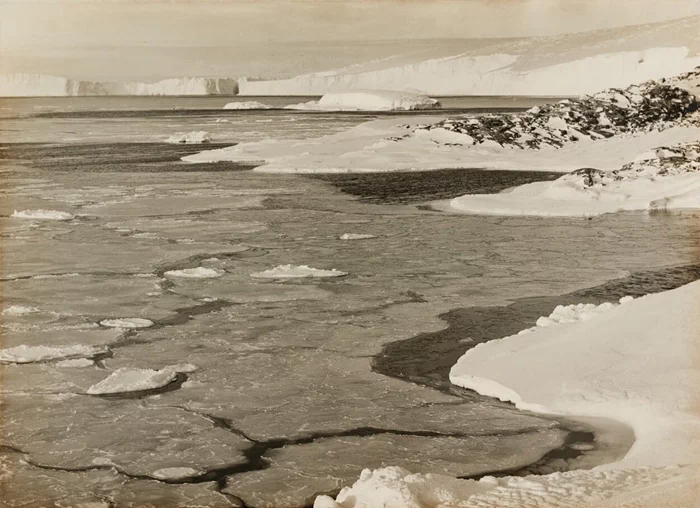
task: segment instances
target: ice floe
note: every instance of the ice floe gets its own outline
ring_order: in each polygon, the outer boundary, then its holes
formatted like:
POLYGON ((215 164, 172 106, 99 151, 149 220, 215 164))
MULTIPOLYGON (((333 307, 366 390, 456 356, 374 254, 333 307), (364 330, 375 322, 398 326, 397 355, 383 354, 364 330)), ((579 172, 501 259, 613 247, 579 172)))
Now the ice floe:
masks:
POLYGON ((74 215, 67 212, 53 210, 37 209, 35 210, 24 210, 20 211, 16 210, 12 213, 11 217, 20 219, 39 220, 44 220, 65 221, 73 219, 74 215))
POLYGON ((89 387, 86 393, 94 395, 122 393, 140 391, 157 389, 168 385, 176 379, 178 374, 181 370, 177 366, 173 367, 167 367, 159 370, 135 368, 120 368, 101 381, 89 387))
POLYGON ((188 467, 171 467, 169 468, 162 468, 153 472, 153 477, 162 480, 180 480, 197 476, 202 474, 203 472, 199 470, 188 467))
POLYGON ((360 240, 376 238, 376 235, 368 234, 345 233, 338 238, 341 240, 360 240))
POLYGON ((198 267, 196 268, 191 268, 176 270, 166 271, 164 275, 167 277, 189 278, 196 279, 217 278, 223 276, 226 272, 223 270, 214 268, 198 267))
POLYGON ((142 318, 117 318, 113 319, 104 319, 98 323, 102 326, 112 328, 121 328, 130 329, 147 328, 153 326, 154 322, 148 319, 142 318))
POLYGON ((209 132, 203 131, 192 131, 192 132, 181 134, 177 134, 173 135, 166 139, 166 143, 176 143, 199 144, 209 143, 212 142, 212 138, 209 132))
POLYGON ((107 346, 97 346, 78 344, 73 345, 61 346, 40 346, 21 345, 4 349, 0 349, 0 363, 30 363, 61 359, 82 358, 90 358, 108 351, 107 346))
POLYGON ((306 265, 294 265, 288 264, 286 265, 280 265, 271 269, 260 272, 252 273, 251 276, 255 278, 266 279, 280 279, 303 278, 314 278, 341 277, 347 275, 347 273, 334 269, 329 270, 312 268, 306 265))
POLYGON ((17 305, 12 305, 2 309, 2 315, 18 316, 37 313, 42 311, 36 307, 17 305))

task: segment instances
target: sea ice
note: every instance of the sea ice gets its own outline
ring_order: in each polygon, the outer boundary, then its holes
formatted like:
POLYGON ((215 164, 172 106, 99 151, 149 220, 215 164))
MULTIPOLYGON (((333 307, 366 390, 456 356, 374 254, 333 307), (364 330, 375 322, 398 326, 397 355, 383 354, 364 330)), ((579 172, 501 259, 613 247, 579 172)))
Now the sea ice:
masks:
POLYGON ((618 304, 559 306, 530 332, 480 344, 468 351, 451 370, 450 379, 454 384, 513 403, 520 409, 557 414, 608 418, 626 423, 634 429, 636 441, 626 456, 617 462, 595 468, 538 476, 496 478, 487 476, 477 482, 431 475, 413 475, 401 468, 389 467, 373 471, 365 470, 353 486, 342 490, 335 501, 327 496, 318 496, 314 508, 368 508, 378 506, 389 508, 480 508, 488 506, 513 507, 617 506, 622 507, 688 506, 700 476, 698 435, 700 424, 693 395, 700 378, 700 369, 694 355, 700 330, 699 320, 700 280, 674 290, 634 299, 623 297, 618 304))
POLYGON ((165 368, 160 370, 131 368, 120 368, 101 381, 89 387, 86 393, 93 395, 120 393, 147 390, 159 388, 167 385, 176 379, 177 375, 177 371, 171 368, 165 368))
POLYGON ((36 346, 22 345, 4 349, 0 349, 0 363, 29 363, 60 359, 81 358, 90 358, 94 356, 109 351, 105 346, 95 346, 79 344, 73 345, 52 347, 50 346, 36 346))
POLYGON ((339 237, 339 239, 344 240, 359 240, 376 238, 376 236, 371 234, 361 234, 349 233, 345 233, 339 237))
POLYGON ((18 305, 12 305, 2 309, 2 314, 5 315, 17 316, 31 314, 40 312, 40 309, 34 307, 18 305))
POLYGON ((153 472, 153 477, 162 480, 179 480, 196 476, 201 474, 203 472, 189 467, 171 467, 169 468, 165 468, 159 469, 153 472))
POLYGON ((178 270, 174 270, 165 272, 165 276, 169 277, 190 278, 217 278, 223 276, 226 272, 223 270, 212 268, 198 267, 196 268, 191 268, 178 270))
POLYGON ((100 325, 111 328, 124 328, 128 329, 147 328, 153 326, 154 322, 148 319, 140 318, 118 318, 114 319, 106 319, 99 322, 100 325))
POLYGON ((268 279, 310 278, 316 277, 320 278, 329 277, 341 277, 347 275, 347 273, 334 269, 328 270, 312 268, 306 265, 294 265, 289 264, 285 265, 280 265, 274 268, 260 272, 252 273, 251 276, 255 278, 268 279))
POLYGON ((35 220, 46 220, 65 221, 73 219, 74 215, 66 212, 51 210, 38 209, 36 210, 27 210, 19 211, 15 210, 10 217, 16 218, 35 220))

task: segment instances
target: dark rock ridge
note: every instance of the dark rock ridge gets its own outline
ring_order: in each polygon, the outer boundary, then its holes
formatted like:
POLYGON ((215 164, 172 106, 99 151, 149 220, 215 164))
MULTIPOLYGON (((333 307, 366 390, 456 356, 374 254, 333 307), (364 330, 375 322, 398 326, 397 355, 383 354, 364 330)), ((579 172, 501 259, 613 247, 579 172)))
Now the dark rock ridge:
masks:
POLYGON ((522 114, 498 115, 484 115, 479 117, 447 119, 434 124, 419 126, 412 135, 430 134, 437 142, 462 145, 484 145, 536 149, 547 147, 559 148, 570 142, 609 138, 617 135, 668 129, 680 125, 700 125, 700 115, 694 114, 700 108, 700 101, 684 85, 697 79, 700 74, 700 67, 692 72, 666 80, 647 82, 630 86, 624 89, 611 88, 589 96, 584 96, 578 99, 566 99, 554 104, 535 107, 522 114))

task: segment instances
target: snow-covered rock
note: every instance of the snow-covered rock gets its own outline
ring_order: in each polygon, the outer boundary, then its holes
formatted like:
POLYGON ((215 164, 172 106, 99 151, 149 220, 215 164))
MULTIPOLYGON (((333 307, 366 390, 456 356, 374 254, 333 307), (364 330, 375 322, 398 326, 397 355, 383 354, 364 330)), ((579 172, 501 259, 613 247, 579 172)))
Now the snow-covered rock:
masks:
POLYGON ((67 212, 51 210, 38 209, 36 210, 24 210, 20 211, 16 210, 12 213, 11 217, 16 218, 34 220, 46 220, 65 221, 73 219, 75 216, 67 212))
POLYGON ((168 137, 165 142, 172 143, 186 143, 191 144, 208 143, 212 142, 212 139, 210 133, 205 131, 191 131, 191 132, 182 134, 178 134, 168 137))
POLYGON ((592 168, 582 168, 551 182, 538 182, 518 187, 507 193, 496 194, 466 195, 449 201, 449 208, 454 211, 482 214, 563 216, 572 215, 589 216, 622 211, 643 210, 655 211, 659 210, 700 208, 700 141, 653 149, 640 154, 635 160, 616 170, 603 171, 592 168))
POLYGON ((569 143, 585 140, 593 141, 619 135, 665 129, 686 123, 700 125, 699 115, 693 115, 700 106, 697 98, 685 89, 652 81, 621 89, 610 89, 576 99, 568 99, 552 104, 535 107, 522 114, 502 115, 484 115, 480 117, 448 119, 416 129, 415 134, 429 136, 435 131, 435 142, 461 144, 466 146, 487 144, 506 147, 537 149, 550 147, 559 148, 569 143), (445 139, 446 133, 451 133, 452 137, 445 139))
POLYGON ((273 106, 268 105, 257 101, 233 101, 235 102, 230 102, 224 105, 223 109, 228 110, 254 110, 269 109, 273 109, 273 106))
POLYGON ((302 278, 312 278, 341 277, 347 275, 347 273, 334 269, 328 270, 312 268, 306 265, 294 265, 288 264, 286 265, 280 265, 274 268, 260 272, 252 273, 251 276, 255 278, 266 279, 279 279, 302 278))
POLYGON ((216 78, 194 77, 171 78, 152 83, 128 82, 106 82, 77 80, 61 77, 37 74, 6 74, 0 76, 0 96, 7 97, 32 96, 91 96, 114 95, 146 95, 150 96, 161 95, 179 96, 198 95, 235 95, 238 89, 237 81, 229 78, 216 78))
POLYGON ((374 90, 354 90, 354 91, 326 93, 319 101, 314 101, 293 105, 285 106, 286 109, 321 111, 394 111, 428 109, 441 107, 439 102, 425 95, 405 92, 374 90))

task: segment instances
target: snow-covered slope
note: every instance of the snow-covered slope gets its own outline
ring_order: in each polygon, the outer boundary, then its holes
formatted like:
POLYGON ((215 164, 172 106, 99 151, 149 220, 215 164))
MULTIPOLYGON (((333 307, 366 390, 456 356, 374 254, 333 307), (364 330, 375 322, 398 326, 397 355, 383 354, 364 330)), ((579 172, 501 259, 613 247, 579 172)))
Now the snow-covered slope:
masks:
MULTIPOLYGON (((328 92, 359 89, 396 90, 418 90, 431 95, 576 95, 593 92, 608 87, 623 87, 633 83, 678 74, 700 65, 700 16, 668 22, 558 36, 486 41, 482 40, 464 40, 462 52, 447 56, 437 43, 433 59, 421 52, 416 60, 409 56, 352 66, 347 68, 275 80, 239 80, 240 95, 322 95, 328 92)), ((449 47, 455 51, 454 43, 449 47)))
POLYGON ((0 96, 7 97, 36 96, 84 96, 109 95, 235 95, 238 89, 236 80, 225 78, 186 77, 166 79, 153 83, 125 82, 101 82, 76 80, 60 77, 37 74, 6 74, 0 76, 0 96))

